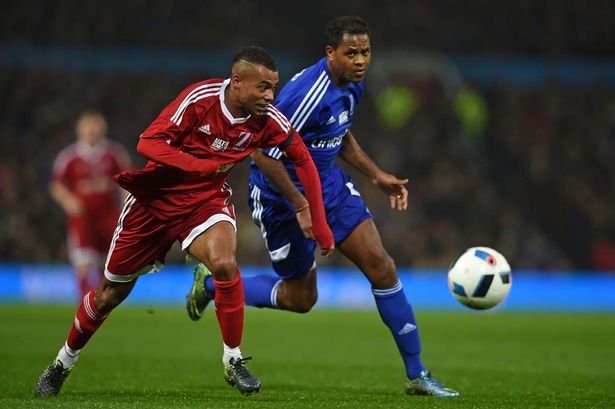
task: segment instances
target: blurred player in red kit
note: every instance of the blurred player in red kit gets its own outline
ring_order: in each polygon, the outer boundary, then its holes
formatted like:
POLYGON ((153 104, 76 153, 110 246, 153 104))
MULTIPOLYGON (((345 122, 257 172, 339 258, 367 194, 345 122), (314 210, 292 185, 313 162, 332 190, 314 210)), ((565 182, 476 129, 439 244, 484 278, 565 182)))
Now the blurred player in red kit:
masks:
POLYGON ((69 258, 74 269, 81 298, 89 291, 97 286, 102 276, 104 258, 109 247, 118 219, 121 202, 120 190, 112 179, 113 175, 130 168, 131 164, 129 155, 121 145, 106 138, 107 124, 102 114, 94 111, 86 111, 80 115, 75 126, 77 141, 64 148, 55 159, 50 187, 51 196, 63 209, 67 218, 67 245, 69 258))
POLYGON ((117 174, 114 179, 130 193, 121 212, 108 254, 104 280, 97 289, 86 294, 77 312, 66 342, 59 350, 57 357, 39 378, 35 388, 35 395, 41 397, 57 395, 64 381, 77 360, 81 350, 113 309, 127 297, 140 275, 160 270, 173 241, 180 241, 183 250, 207 266, 213 273, 216 288, 215 311, 222 334, 224 375, 227 382, 246 394, 259 391, 261 381, 244 366, 250 358, 243 358, 239 348, 242 336, 244 311, 244 291, 235 256, 236 242, 234 208, 230 202, 231 190, 226 183, 228 171, 258 148, 279 147, 295 165, 298 177, 305 190, 313 223, 313 233, 325 256, 334 251, 334 240, 325 218, 320 181, 316 168, 302 139, 290 125, 286 117, 271 105, 279 78, 275 61, 267 51, 258 47, 249 47, 237 53, 232 63, 231 78, 206 80, 189 86, 167 107, 141 135, 137 148, 138 152, 150 160, 144 169, 117 174))

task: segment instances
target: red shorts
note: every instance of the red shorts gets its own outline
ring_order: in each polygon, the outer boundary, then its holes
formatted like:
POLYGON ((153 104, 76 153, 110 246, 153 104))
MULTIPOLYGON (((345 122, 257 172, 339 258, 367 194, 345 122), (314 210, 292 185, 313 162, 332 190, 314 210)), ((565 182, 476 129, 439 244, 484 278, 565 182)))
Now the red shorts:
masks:
POLYGON ((195 238, 217 222, 226 221, 232 224, 236 228, 234 208, 232 204, 227 204, 227 197, 215 198, 200 206, 187 217, 174 221, 161 221, 149 213, 145 207, 132 196, 128 196, 118 222, 109 251, 105 268, 105 276, 108 280, 116 282, 129 282, 143 274, 159 271, 164 264, 166 255, 175 241, 179 241, 184 251, 188 248, 195 238))
POLYGON ((88 263, 100 263, 107 252, 109 248, 117 222, 119 212, 118 214, 117 210, 104 213, 97 213, 95 217, 85 216, 68 219, 68 235, 67 239, 68 243, 68 253, 72 264, 77 265, 88 263))

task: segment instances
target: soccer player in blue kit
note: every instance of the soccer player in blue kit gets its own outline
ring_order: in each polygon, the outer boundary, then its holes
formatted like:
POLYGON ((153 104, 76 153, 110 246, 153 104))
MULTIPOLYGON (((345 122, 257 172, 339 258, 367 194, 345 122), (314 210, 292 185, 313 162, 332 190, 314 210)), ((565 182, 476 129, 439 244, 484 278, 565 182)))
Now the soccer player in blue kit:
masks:
MULTIPOLYGON (((349 176, 336 165, 338 156, 365 175, 389 197, 391 207, 401 211, 407 208, 408 193, 405 186, 408 182, 380 169, 361 148, 350 130, 357 104, 363 93, 363 81, 371 60, 371 47, 367 23, 357 16, 345 16, 332 20, 327 27, 328 43, 325 57, 294 76, 282 89, 274 102, 275 106, 286 115, 307 146, 320 175, 327 218, 338 249, 359 267, 370 283, 379 314, 391 332, 405 365, 407 378, 405 389, 408 395, 429 395, 441 397, 457 397, 459 393, 442 385, 425 370, 420 359, 421 345, 416 320, 397 275, 395 263, 385 250, 371 214, 349 176)), ((293 166, 276 147, 255 152, 252 156, 249 203, 254 221, 261 229, 276 275, 267 274, 244 278, 245 304, 260 307, 275 308, 304 313, 309 311, 317 301, 316 268, 314 253, 316 246, 311 228, 311 220, 307 202, 293 166)), ((195 279, 187 300, 187 308, 190 318, 197 321, 215 293, 211 274, 203 264, 195 266, 195 279)))

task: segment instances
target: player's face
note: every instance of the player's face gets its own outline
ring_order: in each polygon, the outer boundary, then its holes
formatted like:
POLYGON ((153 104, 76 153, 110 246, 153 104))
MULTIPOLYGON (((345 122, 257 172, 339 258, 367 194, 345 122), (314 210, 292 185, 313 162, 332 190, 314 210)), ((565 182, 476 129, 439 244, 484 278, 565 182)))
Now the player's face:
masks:
POLYGON ((363 80, 365 76, 371 60, 371 48, 369 36, 367 34, 357 35, 344 34, 341 42, 338 47, 334 49, 330 46, 327 46, 326 51, 329 66, 334 79, 342 85, 349 82, 359 82, 363 80))
POLYGON ((96 116, 86 116, 81 118, 77 124, 76 129, 77 138, 81 141, 93 146, 100 140, 105 137, 106 129, 106 125, 105 120, 96 116))
POLYGON ((270 70, 262 65, 255 65, 244 72, 241 78, 236 82, 237 96, 244 112, 258 116, 266 114, 266 108, 274 101, 274 92, 279 80, 278 72, 270 70))

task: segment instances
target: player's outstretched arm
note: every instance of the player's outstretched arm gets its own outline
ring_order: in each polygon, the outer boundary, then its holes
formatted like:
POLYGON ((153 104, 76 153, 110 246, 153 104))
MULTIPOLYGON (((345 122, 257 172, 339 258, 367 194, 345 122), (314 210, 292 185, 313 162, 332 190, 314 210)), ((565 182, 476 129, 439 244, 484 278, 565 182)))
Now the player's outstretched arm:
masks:
POLYGON ((356 169, 370 178, 374 184, 375 184, 389 196, 391 209, 403 210, 407 209, 408 201, 408 192, 405 186, 408 182, 408 179, 400 179, 393 175, 385 172, 375 164, 372 160, 359 145, 349 129, 345 135, 340 153, 340 157, 356 169))
POLYGON ((303 187, 306 194, 313 224, 313 233, 322 250, 322 255, 331 255, 334 249, 334 241, 332 233, 326 221, 326 217, 322 197, 322 190, 319 176, 315 165, 305 145, 299 135, 295 135, 291 143, 284 150, 288 158, 294 163, 297 176, 303 187))
POLYGON ((312 228, 312 221, 309 209, 309 203, 302 193, 298 190, 288 174, 284 165, 278 160, 272 158, 263 153, 262 149, 257 149, 251 156, 255 163, 267 178, 291 204, 296 212, 298 222, 306 238, 315 239, 312 228))
POLYGON ((158 163, 177 168, 189 173, 198 173, 202 176, 208 176, 218 172, 219 164, 210 160, 197 158, 187 153, 182 152, 180 149, 167 143, 162 136, 158 137, 154 136, 147 136, 142 135, 137 146, 137 151, 142 155, 148 159, 158 163))

